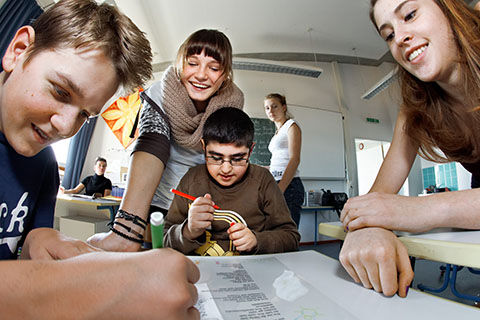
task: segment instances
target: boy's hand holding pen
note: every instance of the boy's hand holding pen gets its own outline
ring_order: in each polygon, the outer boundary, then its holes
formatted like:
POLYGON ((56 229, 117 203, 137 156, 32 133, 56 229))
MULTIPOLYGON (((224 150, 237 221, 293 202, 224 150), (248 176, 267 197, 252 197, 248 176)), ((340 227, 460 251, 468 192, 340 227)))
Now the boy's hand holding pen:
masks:
MULTIPOLYGON (((192 196, 175 189, 171 188, 170 191, 175 194, 185 198, 194 201, 196 200, 196 198, 192 196)), ((221 209, 218 206, 213 203, 213 207, 216 209, 221 209)), ((210 198, 211 200, 211 196, 209 194, 210 198)))
MULTIPOLYGON (((203 235, 206 229, 210 227, 213 220, 215 209, 220 209, 212 200, 210 194, 205 194, 205 196, 197 198, 174 189, 171 189, 171 192, 193 201, 189 209, 187 226, 184 228, 183 233, 184 237, 193 240, 203 235)), ((243 223, 234 223, 232 222, 228 230, 229 236, 233 243, 237 251, 242 251, 249 252, 255 249, 257 245, 257 239, 254 233, 243 223)))
POLYGON ((211 198, 210 194, 205 194, 205 196, 196 198, 191 205, 188 211, 188 221, 186 226, 183 231, 183 236, 189 239, 193 240, 199 237, 204 233, 206 229, 210 227, 212 222, 214 218, 215 205, 211 198))

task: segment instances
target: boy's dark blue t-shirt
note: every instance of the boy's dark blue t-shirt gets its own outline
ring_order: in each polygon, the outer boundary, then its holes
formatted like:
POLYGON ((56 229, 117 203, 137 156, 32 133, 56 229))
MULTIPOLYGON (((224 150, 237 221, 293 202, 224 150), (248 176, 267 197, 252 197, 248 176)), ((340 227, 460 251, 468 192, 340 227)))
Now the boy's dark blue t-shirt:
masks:
POLYGON ((59 185, 59 179, 57 162, 51 147, 47 147, 34 157, 25 157, 17 153, 9 144, 4 135, 0 131, 0 260, 16 258, 17 248, 22 245, 25 237, 30 230, 41 227, 52 227, 53 223, 56 198, 59 185))

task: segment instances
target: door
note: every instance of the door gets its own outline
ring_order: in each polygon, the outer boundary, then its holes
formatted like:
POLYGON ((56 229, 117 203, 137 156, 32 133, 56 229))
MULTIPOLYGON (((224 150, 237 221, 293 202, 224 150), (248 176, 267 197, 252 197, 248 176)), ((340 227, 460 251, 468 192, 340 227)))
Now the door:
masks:
MULTIPOLYGON (((373 184, 384 159, 390 146, 390 142, 389 142, 356 138, 355 143, 357 166, 358 189, 359 195, 367 194, 373 184)), ((404 195, 408 195, 408 177, 398 194, 404 195)))

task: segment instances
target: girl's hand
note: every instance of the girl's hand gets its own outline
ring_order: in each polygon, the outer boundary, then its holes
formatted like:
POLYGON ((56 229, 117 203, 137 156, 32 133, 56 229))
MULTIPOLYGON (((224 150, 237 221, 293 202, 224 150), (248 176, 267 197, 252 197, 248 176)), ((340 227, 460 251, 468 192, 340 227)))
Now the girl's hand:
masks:
POLYGON ((349 199, 345 205, 340 217, 346 231, 353 231, 361 228, 370 227, 381 227, 386 229, 415 232, 421 232, 429 230, 435 227, 434 220, 430 219, 428 214, 432 209, 428 204, 428 199, 417 197, 409 197, 375 192, 349 199))
POLYGON ((366 228, 357 231, 349 232, 346 237, 339 256, 340 262, 355 282, 360 283, 366 288, 373 289, 378 292, 382 292, 387 296, 391 296, 398 292, 398 296, 406 297, 410 283, 413 279, 414 274, 412 269, 406 248, 391 231, 379 228, 366 228))

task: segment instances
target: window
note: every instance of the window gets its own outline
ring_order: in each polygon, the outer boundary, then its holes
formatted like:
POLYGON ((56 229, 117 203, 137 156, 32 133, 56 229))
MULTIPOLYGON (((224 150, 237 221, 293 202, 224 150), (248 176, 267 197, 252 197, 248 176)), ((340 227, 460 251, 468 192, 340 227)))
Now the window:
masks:
POLYGON ((65 167, 67 159, 69 146, 71 139, 70 137, 69 139, 65 139, 52 144, 52 147, 54 151, 59 167, 65 167))

